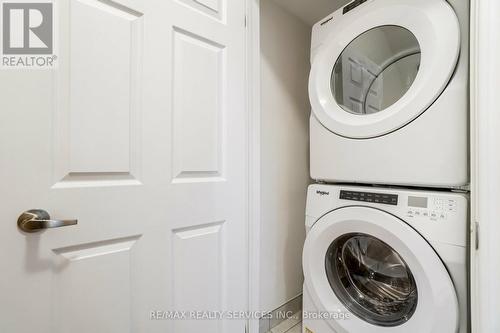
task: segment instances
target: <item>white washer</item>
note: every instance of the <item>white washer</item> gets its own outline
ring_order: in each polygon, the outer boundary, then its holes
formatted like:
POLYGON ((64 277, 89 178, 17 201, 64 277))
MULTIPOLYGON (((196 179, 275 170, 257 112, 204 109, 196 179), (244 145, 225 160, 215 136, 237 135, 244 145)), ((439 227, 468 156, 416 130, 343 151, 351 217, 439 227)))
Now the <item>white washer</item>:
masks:
POLYGON ((304 287, 303 293, 304 321, 304 332, 311 333, 463 333, 468 332, 467 283, 467 250, 468 200, 465 194, 447 192, 408 190, 387 188, 326 185, 310 185, 308 193, 306 216, 307 235, 303 253, 304 287))
POLYGON ((309 92, 312 109, 310 123, 311 145, 311 175, 313 179, 336 182, 409 185, 454 188, 468 184, 468 36, 469 0, 356 0, 316 24, 313 28, 309 92))

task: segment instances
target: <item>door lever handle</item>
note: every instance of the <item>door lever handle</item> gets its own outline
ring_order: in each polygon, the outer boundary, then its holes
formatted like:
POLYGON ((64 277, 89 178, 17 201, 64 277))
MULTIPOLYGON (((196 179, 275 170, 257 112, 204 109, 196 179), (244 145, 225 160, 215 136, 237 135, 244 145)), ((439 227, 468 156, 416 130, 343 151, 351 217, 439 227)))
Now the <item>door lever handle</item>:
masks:
POLYGON ((48 212, 44 210, 40 209, 33 209, 24 212, 20 215, 17 221, 18 228, 23 231, 28 233, 32 233, 44 230, 44 229, 61 227, 73 225, 77 225, 77 220, 52 220, 48 212))

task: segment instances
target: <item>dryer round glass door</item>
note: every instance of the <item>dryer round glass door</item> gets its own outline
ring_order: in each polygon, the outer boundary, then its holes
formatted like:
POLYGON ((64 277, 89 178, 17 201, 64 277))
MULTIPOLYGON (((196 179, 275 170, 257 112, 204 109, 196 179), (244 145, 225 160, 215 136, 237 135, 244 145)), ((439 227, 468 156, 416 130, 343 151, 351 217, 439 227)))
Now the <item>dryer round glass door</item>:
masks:
POLYGON ((408 321, 415 311, 418 299, 417 286, 411 270, 401 256, 391 247, 382 241, 372 236, 361 233, 349 233, 334 240, 328 249, 325 260, 327 278, 335 294, 348 308, 352 312, 360 318, 376 325, 385 326, 397 326, 408 321))
POLYGON ((415 36, 407 29, 397 26, 382 26, 370 30, 362 34, 355 39, 344 49, 334 65, 331 80, 331 89, 336 102, 346 111, 356 114, 363 115, 379 112, 391 106, 406 93, 416 78, 420 64, 420 46, 415 36))
POLYGON ((303 252, 304 287, 314 309, 320 313, 341 313, 345 315, 325 320, 335 332, 367 332, 380 333, 389 331, 393 333, 430 333, 457 332, 459 315, 457 293, 447 269, 436 252, 420 234, 403 221, 393 215, 374 208, 357 206, 340 208, 324 215, 312 227, 307 235, 303 252))
POLYGON ((309 83, 309 92, 313 113, 320 123, 332 132, 340 136, 357 139, 367 139, 385 135, 402 128, 428 109, 446 88, 457 64, 460 48, 460 26, 455 12, 445 0, 379 0, 367 2, 353 10, 332 20, 328 25, 329 34, 315 52, 312 61, 309 83))

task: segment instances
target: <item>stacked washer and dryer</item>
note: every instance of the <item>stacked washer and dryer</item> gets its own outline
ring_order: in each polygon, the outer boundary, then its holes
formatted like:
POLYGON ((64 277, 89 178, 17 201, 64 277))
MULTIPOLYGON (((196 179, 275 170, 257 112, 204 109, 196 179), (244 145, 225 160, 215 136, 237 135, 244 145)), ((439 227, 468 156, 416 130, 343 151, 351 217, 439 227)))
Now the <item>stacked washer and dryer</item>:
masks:
POLYGON ((355 0, 313 26, 309 91, 312 108, 310 122, 311 176, 317 183, 309 187, 306 214, 307 235, 303 253, 304 287, 304 308, 303 331, 307 333, 468 333, 468 272, 467 265, 469 160, 468 155, 468 35, 469 5, 467 0, 355 0))

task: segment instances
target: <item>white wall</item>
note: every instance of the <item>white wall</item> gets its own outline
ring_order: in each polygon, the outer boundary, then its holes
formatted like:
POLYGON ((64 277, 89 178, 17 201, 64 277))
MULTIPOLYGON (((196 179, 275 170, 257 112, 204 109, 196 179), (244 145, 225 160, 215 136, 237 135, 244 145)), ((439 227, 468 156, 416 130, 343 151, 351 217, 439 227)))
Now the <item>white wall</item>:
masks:
MULTIPOLYGON (((275 2, 288 9, 292 13, 303 20, 303 21, 311 26, 331 13, 350 2, 352 0, 274 0, 275 2)), ((270 1, 268 0, 262 0, 265 1, 270 1)))
POLYGON ((306 190, 309 180, 309 161, 308 148, 309 144, 308 121, 310 110, 307 88, 309 71, 310 27, 294 16, 285 11, 271 0, 260 1, 261 56, 261 206, 260 285, 260 304, 262 310, 273 310, 302 292, 302 275, 301 256, 303 243, 305 238, 304 221, 306 190))

